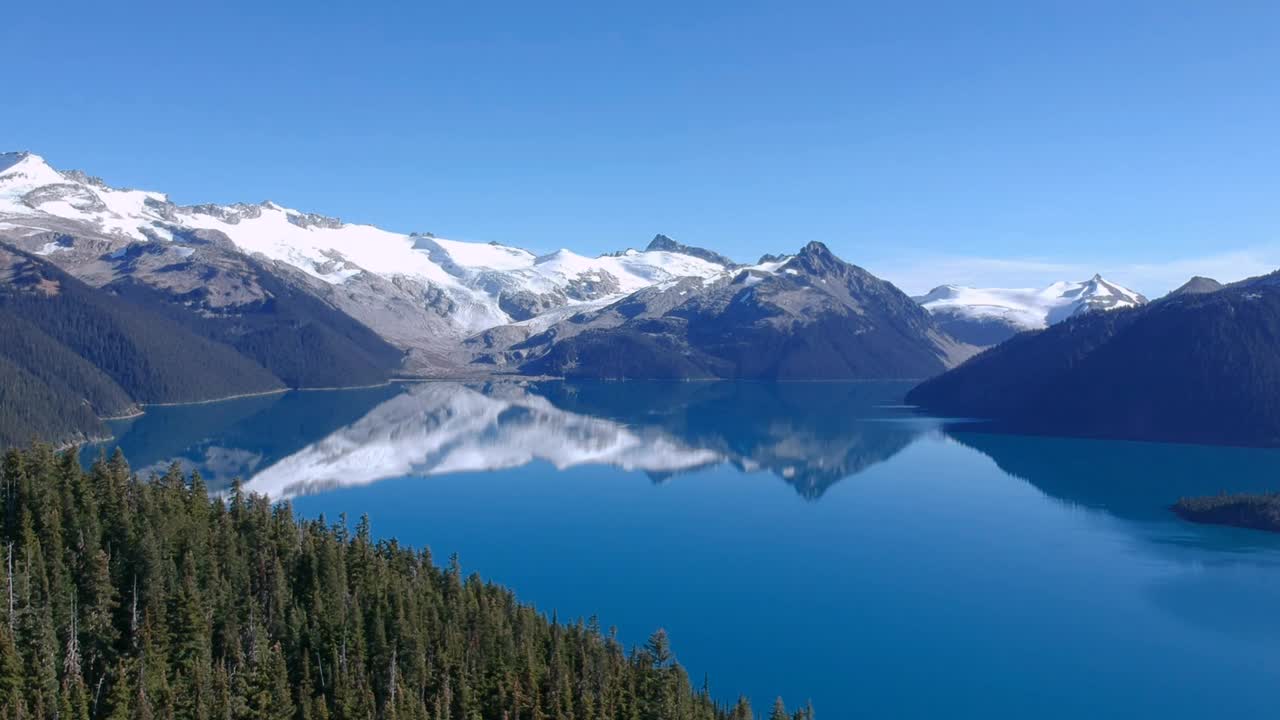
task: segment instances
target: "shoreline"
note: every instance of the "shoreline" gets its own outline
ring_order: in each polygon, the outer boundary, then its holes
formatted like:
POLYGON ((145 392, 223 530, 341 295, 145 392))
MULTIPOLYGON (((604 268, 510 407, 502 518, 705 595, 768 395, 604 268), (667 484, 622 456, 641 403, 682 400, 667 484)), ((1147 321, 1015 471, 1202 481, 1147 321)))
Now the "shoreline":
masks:
POLYGON ((114 416, 99 416, 98 420, 106 422, 123 420, 135 418, 143 415, 145 412, 140 405, 138 410, 134 412, 126 414, 114 416))
MULTIPOLYGON (((388 386, 401 380, 391 379, 380 383, 352 386, 330 387, 285 388, 249 393, 242 393, 223 397, 192 401, 161 403, 137 403, 139 411, 129 414, 116 416, 98 417, 99 421, 106 423, 135 419, 144 416, 148 408, 157 407, 175 407, 205 405, 250 398, 284 394, 291 392, 321 391, 330 392, 366 389, 388 386)), ((109 442, 117 438, 115 432, 103 437, 91 437, 79 442, 69 442, 55 449, 61 451, 75 447, 97 445, 109 442)))
POLYGON ((285 393, 290 391, 290 388, 281 388, 279 389, 237 394, 223 397, 200 400, 176 402, 154 403, 138 403, 143 409, 141 414, 145 414, 145 409, 151 407, 169 407, 210 404, 232 400, 266 396, 285 393))
POLYGON ((541 381, 620 383, 632 382, 651 383, 745 383, 770 384, 825 384, 882 383, 920 383, 924 378, 744 378, 702 377, 668 378, 606 377, 577 377, 546 375, 528 375, 501 373, 449 376, 403 376, 392 378, 391 382, 456 382, 461 383, 485 381, 541 381))
POLYGON ((412 380, 391 379, 380 383, 350 386, 283 388, 247 393, 242 393, 209 399, 175 402, 136 403, 140 410, 133 413, 115 416, 99 416, 98 420, 106 422, 133 419, 145 415, 147 408, 160 407, 175 407, 213 404, 235 400, 283 394, 291 392, 329 392, 366 389, 388 386, 395 382, 412 382, 412 380))

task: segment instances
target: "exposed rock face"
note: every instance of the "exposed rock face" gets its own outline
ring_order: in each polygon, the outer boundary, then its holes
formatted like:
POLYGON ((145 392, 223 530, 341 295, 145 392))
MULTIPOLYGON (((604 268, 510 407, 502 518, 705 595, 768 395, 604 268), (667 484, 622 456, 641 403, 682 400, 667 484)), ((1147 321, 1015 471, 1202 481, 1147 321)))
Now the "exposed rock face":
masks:
POLYGON ((39 187, 23 195, 22 200, 26 205, 34 209, 38 209, 46 203, 57 202, 62 202, 79 211, 86 212, 96 212, 105 210, 105 205, 97 196, 79 185, 71 184, 56 184, 39 187))
POLYGON ((1179 295, 1194 294, 1202 294, 1216 292, 1225 286, 1213 279, 1200 276, 1194 276, 1180 287, 1169 293, 1170 297, 1179 295))
POLYGON ((811 243, 798 254, 770 271, 749 268, 711 280, 688 278, 640 290, 602 309, 576 314, 509 348, 514 354, 508 359, 526 373, 583 377, 816 379, 821 378, 906 378, 934 376, 973 351, 942 333, 925 310, 890 284, 853 265, 840 261, 822 243, 811 243))
POLYGON ((680 253, 696 257, 730 268, 738 265, 728 257, 716 252, 703 248, 685 245, 677 242, 663 234, 657 234, 646 247, 646 251, 663 251, 680 253))

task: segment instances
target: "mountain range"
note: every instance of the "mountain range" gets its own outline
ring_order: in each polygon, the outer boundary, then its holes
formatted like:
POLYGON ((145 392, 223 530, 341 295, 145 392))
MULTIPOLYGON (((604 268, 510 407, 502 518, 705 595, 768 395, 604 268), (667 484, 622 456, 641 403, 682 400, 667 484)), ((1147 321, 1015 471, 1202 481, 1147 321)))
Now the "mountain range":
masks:
POLYGON ((1040 332, 1024 333, 982 353, 960 367, 924 382, 910 392, 906 400, 936 414, 988 420, 994 428, 1037 433, 1199 443, 1268 446, 1280 444, 1280 271, 1213 289, 1213 281, 1195 282, 1190 290, 1175 292, 1147 305, 1114 312, 1081 314, 1040 332))
MULTIPOLYGON (((941 372, 977 350, 942 331, 928 314, 896 287, 836 257, 820 243, 748 264, 658 235, 644 247, 589 257, 564 249, 540 255, 514 246, 448 240, 425 232, 399 233, 289 209, 275 203, 178 205, 162 193, 118 188, 80 171, 59 171, 31 152, 0 154, 0 239, 9 261, 33 273, 75 280, 77 299, 111 305, 156 327, 173 328, 172 343, 189 345, 193 335, 256 366, 253 372, 228 372, 229 386, 196 394, 197 398, 278 389, 376 384, 396 375, 456 378, 505 374, 612 377, 749 378, 922 377, 941 372)), ((87 399, 83 389, 47 374, 41 385, 72 403, 87 399)), ((172 400, 171 392, 146 387, 127 394, 128 406, 172 400)), ((77 421, 68 436, 94 435, 92 423, 77 421)), ((98 414, 119 412, 118 402, 88 407, 98 414)))
POLYGON ((978 395, 995 388, 1037 396, 1014 382, 1021 377, 1045 379, 1048 367, 1069 367, 1138 317, 1154 317, 1198 298, 1236 297, 1239 292, 1199 277, 1157 303, 1100 276, 1036 289, 975 288, 947 284, 916 298, 813 241, 791 254, 767 255, 749 264, 657 234, 646 246, 590 257, 564 249, 541 255, 516 246, 448 240, 426 232, 398 233, 274 204, 178 205, 162 193, 118 188, 80 171, 59 171, 32 153, 0 153, 0 317, 14 341, 0 353, 0 375, 7 379, 0 404, 11 420, 0 424, 0 440, 9 443, 35 435, 72 440, 102 435, 100 417, 136 412, 142 405, 281 390, 376 384, 397 376, 463 379, 495 376, 676 379, 721 378, 780 380, 935 378, 914 395, 923 405, 1025 416, 999 404, 1012 398, 960 402, 955 377, 993 381, 968 392, 978 395), (1041 348, 1046 357, 1022 358, 1023 348, 1041 348))
POLYGON ((1096 310, 1112 310, 1139 306, 1148 302, 1144 296, 1105 279, 1099 274, 1084 282, 1058 282, 1041 289, 977 288, 953 285, 940 286, 915 299, 935 317, 942 329, 961 341, 982 346, 997 344, 1023 331, 1041 329, 1071 317, 1096 310))

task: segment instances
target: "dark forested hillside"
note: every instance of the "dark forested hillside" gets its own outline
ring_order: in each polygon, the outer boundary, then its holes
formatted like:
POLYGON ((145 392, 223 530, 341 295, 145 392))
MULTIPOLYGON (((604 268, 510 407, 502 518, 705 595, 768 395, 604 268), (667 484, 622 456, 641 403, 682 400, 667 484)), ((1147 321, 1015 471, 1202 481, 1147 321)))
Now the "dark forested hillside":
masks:
POLYGON ((106 429, 96 418, 136 412, 139 404, 199 401, 292 387, 331 387, 385 382, 402 353, 357 321, 260 267, 257 260, 245 260, 264 299, 236 306, 234 312, 204 306, 199 297, 177 297, 129 279, 93 288, 39 257, 0 244, 0 359, 0 379, 4 386, 0 407, 7 410, 0 418, 0 448, 40 437, 62 443, 105 434, 106 429))
POLYGON ((107 430, 93 410, 83 399, 49 384, 0 354, 0 447, 26 443, 44 437, 56 438, 60 441, 79 441, 104 436, 107 430))
MULTIPOLYGON (((83 472, 73 453, 55 455, 47 446, 6 453, 0 483, 0 542, 5 554, 0 571, 0 716, 6 718, 147 719, 154 718, 267 719, 619 718, 654 720, 752 718, 748 703, 721 708, 676 665, 664 632, 656 632, 645 647, 628 653, 592 619, 565 625, 550 621, 500 587, 462 574, 456 560, 437 568, 429 552, 372 539, 367 520, 354 526, 294 518, 288 505, 272 506, 263 498, 232 493, 227 502, 209 499, 199 476, 185 478, 176 469, 148 483, 133 478, 120 454, 83 472)), ((808 709, 789 715, 779 703, 772 717, 812 718, 808 709)))
POLYGON ((0 346, 0 355, 49 386, 81 400, 98 416, 119 416, 135 411, 137 406, 126 391, 108 375, 60 342, 49 336, 33 324, 0 305, 0 336, 4 341, 0 346))
POLYGON ((136 412, 139 403, 194 401, 281 388, 283 384, 264 368, 227 346, 203 338, 151 310, 90 287, 38 257, 0 246, 0 377, 0 448, 38 438, 64 442, 105 435, 106 429, 97 418, 136 412))
POLYGON ((23 319, 109 376, 136 401, 147 402, 182 402, 280 388, 282 383, 265 369, 226 346, 201 337, 149 309, 88 286, 55 267, 33 257, 11 254, 7 282, 0 283, 0 311, 23 319))
POLYGON ((1141 308, 1083 315, 1040 332, 1024 333, 913 389, 906 400, 939 414, 991 419, 1011 430, 1101 437, 1265 446, 1280 446, 1280 286, 1273 275, 1233 285, 1213 293, 1176 295, 1141 308))
POLYGON ((126 278, 108 285, 108 289, 167 316, 172 320, 207 338, 230 346, 269 370, 292 388, 341 387, 384 382, 401 361, 403 353, 356 320, 272 272, 265 270, 257 260, 249 259, 246 263, 254 283, 264 291, 265 299, 231 307, 207 308, 201 291, 176 297, 133 278, 126 278))

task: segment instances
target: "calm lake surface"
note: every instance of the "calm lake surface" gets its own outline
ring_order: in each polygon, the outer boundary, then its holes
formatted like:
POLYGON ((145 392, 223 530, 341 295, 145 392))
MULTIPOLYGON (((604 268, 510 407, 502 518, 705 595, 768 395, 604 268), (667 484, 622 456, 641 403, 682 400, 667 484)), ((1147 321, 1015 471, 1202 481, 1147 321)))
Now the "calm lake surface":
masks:
POLYGON ((456 551, 464 564, 564 620, 594 614, 633 645, 664 626, 696 686, 709 673, 713 691, 726 701, 747 692, 760 712, 780 693, 793 705, 810 697, 823 718, 868 717, 1206 718, 1274 717, 1280 666, 1280 535, 1182 523, 1166 509, 1179 495, 1280 488, 1280 452, 999 435, 957 429, 899 406, 908 385, 883 383, 628 383, 421 384, 336 392, 302 392, 198 406, 159 408, 117 425, 118 441, 138 471, 162 470, 174 460, 201 470, 214 488, 243 476, 249 488, 291 500, 304 516, 369 515, 376 535, 431 548, 439 563, 456 551))

